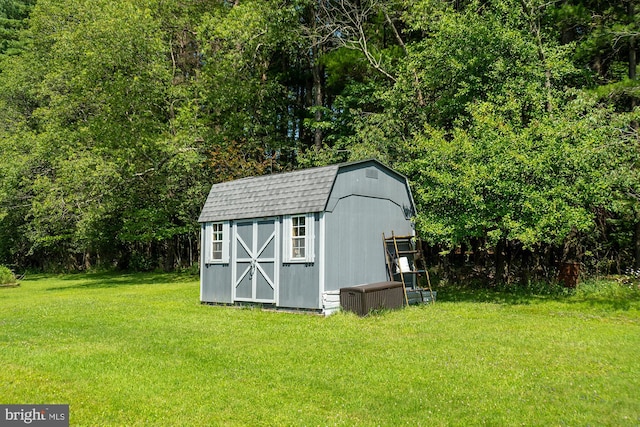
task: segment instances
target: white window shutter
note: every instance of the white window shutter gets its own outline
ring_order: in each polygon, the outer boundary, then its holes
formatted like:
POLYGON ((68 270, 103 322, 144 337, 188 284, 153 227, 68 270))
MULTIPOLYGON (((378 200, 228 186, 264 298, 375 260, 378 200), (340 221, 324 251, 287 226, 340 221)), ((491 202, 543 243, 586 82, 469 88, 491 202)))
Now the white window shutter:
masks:
POLYGON ((291 262, 291 240, 292 238, 291 233, 292 223, 290 214, 283 217, 283 243, 282 247, 283 253, 283 262, 291 262))
POLYGON ((307 223, 306 231, 307 235, 305 252, 306 250, 306 262, 310 263, 314 263, 315 253, 315 215, 312 213, 306 215, 306 225, 307 223))
POLYGON ((201 226, 201 245, 202 257, 204 264, 209 263, 210 255, 210 250, 208 242, 210 241, 208 234, 208 223, 202 223, 201 226))
POLYGON ((229 263, 229 257, 230 235, 230 230, 229 221, 224 221, 223 224, 223 239, 222 252, 222 256, 221 263, 229 263))
POLYGON ((213 259, 212 248, 212 223, 206 223, 204 226, 205 240, 204 238, 205 263, 212 263, 213 259))

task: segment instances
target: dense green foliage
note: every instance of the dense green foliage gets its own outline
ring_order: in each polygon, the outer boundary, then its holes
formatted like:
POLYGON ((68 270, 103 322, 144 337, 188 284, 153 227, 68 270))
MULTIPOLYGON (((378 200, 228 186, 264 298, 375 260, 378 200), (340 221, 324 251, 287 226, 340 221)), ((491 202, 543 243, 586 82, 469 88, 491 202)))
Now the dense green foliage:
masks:
POLYGON ((640 266, 640 196, 636 62, 638 15, 634 1, 536 0, 331 0, 203 0, 195 2, 161 1, 5 0, 0 5, 0 147, 0 261, 22 268, 62 269, 101 266, 140 269, 192 266, 198 255, 198 215, 210 184, 234 178, 375 156, 409 176, 418 208, 417 229, 436 253, 472 253, 484 276, 498 280, 552 274, 557 261, 580 261, 594 273, 640 266))
POLYGON ((71 426, 331 425, 346 426, 449 425, 599 425, 634 426, 640 418, 640 403, 636 395, 640 385, 640 290, 611 282, 591 283, 575 292, 556 297, 488 290, 438 288, 438 303, 360 318, 347 312, 326 317, 199 305, 197 277, 150 274, 79 274, 56 276, 29 276, 20 288, 0 289, 0 355, 0 394, 6 403, 52 402, 69 404, 71 426))
POLYGON ((28 18, 30 11, 36 0, 2 0, 0 3, 0 54, 5 55, 21 54, 24 44, 24 39, 20 36, 20 32, 26 28, 26 18, 28 18))

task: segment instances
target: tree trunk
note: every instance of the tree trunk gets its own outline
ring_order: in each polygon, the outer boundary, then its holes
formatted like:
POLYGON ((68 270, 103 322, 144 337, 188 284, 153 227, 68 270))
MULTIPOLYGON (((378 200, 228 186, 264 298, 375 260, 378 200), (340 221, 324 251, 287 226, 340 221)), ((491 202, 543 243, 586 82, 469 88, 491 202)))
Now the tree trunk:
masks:
MULTIPOLYGON (((636 44, 635 37, 632 35, 629 40, 628 65, 628 77, 631 81, 636 79, 637 57, 636 44)), ((634 6, 634 1, 630 0, 627 7, 628 17, 629 21, 633 22, 635 13, 634 6)), ((637 104, 637 99, 633 96, 631 98, 631 111, 635 108, 637 104)), ((636 122, 634 128, 637 128, 637 124, 636 122)))
POLYGON ((640 270, 640 220, 637 220, 634 231, 634 269, 636 270, 640 270))
MULTIPOLYGON (((635 38, 632 34, 629 41, 629 67, 628 71, 629 79, 634 80, 636 77, 636 64, 637 66, 636 57, 636 53, 635 38)), ((629 0, 627 7, 627 11, 629 22, 632 23, 634 22, 635 14, 634 0, 629 0)))
MULTIPOLYGON (((637 55, 635 37, 631 36, 629 40, 628 65, 628 76, 629 80, 636 80, 637 59, 637 55)), ((634 269, 640 269, 640 219, 636 213, 636 221, 634 229, 634 269)), ((634 0, 629 0, 627 7, 627 11, 629 22, 633 22, 635 13, 634 0)), ((637 107, 637 99, 632 95, 630 102, 630 108, 632 112, 637 107)), ((638 122, 634 120, 630 123, 633 129, 638 129, 638 122)))
POLYGON ((160 247, 164 254, 162 258, 163 262, 163 269, 168 272, 173 270, 175 266, 175 254, 174 239, 167 239, 163 241, 160 245, 160 247))
POLYGON ((506 239, 502 238, 497 242, 495 250, 495 279, 496 283, 502 283, 504 282, 506 267, 506 258, 505 254, 506 246, 506 239))
POLYGON ((324 104, 323 77, 324 71, 323 66, 319 64, 319 59, 318 57, 320 49, 318 47, 314 47, 313 52, 314 57, 313 59, 314 63, 312 67, 313 81, 313 106, 315 107, 314 114, 314 122, 316 126, 313 131, 313 142, 315 150, 317 151, 321 149, 323 144, 323 134, 322 129, 317 125, 323 120, 322 108, 324 104))
MULTIPOLYGON (((635 39, 633 36, 630 40, 629 55, 629 64, 628 75, 630 80, 636 80, 636 69, 637 65, 636 52, 635 39)), ((635 98, 632 98, 632 101, 635 107, 636 102, 635 98)))

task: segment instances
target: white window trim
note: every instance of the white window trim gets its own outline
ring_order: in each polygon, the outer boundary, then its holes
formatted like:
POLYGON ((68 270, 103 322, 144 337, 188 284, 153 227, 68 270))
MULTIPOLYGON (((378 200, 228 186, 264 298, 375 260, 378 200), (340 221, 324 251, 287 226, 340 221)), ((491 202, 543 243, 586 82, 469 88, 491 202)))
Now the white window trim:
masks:
POLYGON ((206 223, 205 228, 205 232, 206 236, 205 240, 206 248, 206 264, 228 264, 229 262, 230 231, 229 221, 223 221, 219 222, 206 223), (222 224, 223 228, 222 231, 223 235, 222 246, 222 255, 221 259, 213 259, 213 224, 222 224))
POLYGON ((283 263, 313 263, 315 260, 314 246, 315 248, 315 216, 312 212, 307 214, 297 215, 287 215, 283 217, 283 263), (292 258, 292 217, 305 217, 305 258, 292 258))

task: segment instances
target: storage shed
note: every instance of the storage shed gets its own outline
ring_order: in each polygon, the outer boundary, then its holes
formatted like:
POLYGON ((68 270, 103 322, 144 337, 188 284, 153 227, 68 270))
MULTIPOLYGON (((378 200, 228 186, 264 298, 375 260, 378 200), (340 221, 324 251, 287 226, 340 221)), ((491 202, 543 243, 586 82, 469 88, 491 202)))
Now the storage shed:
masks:
POLYGON ((414 204, 407 178, 376 160, 361 161, 237 180, 213 185, 199 218, 201 225, 201 281, 200 298, 203 303, 260 303, 286 308, 327 311, 328 294, 339 298, 339 288, 388 280, 382 233, 413 234, 414 204))

